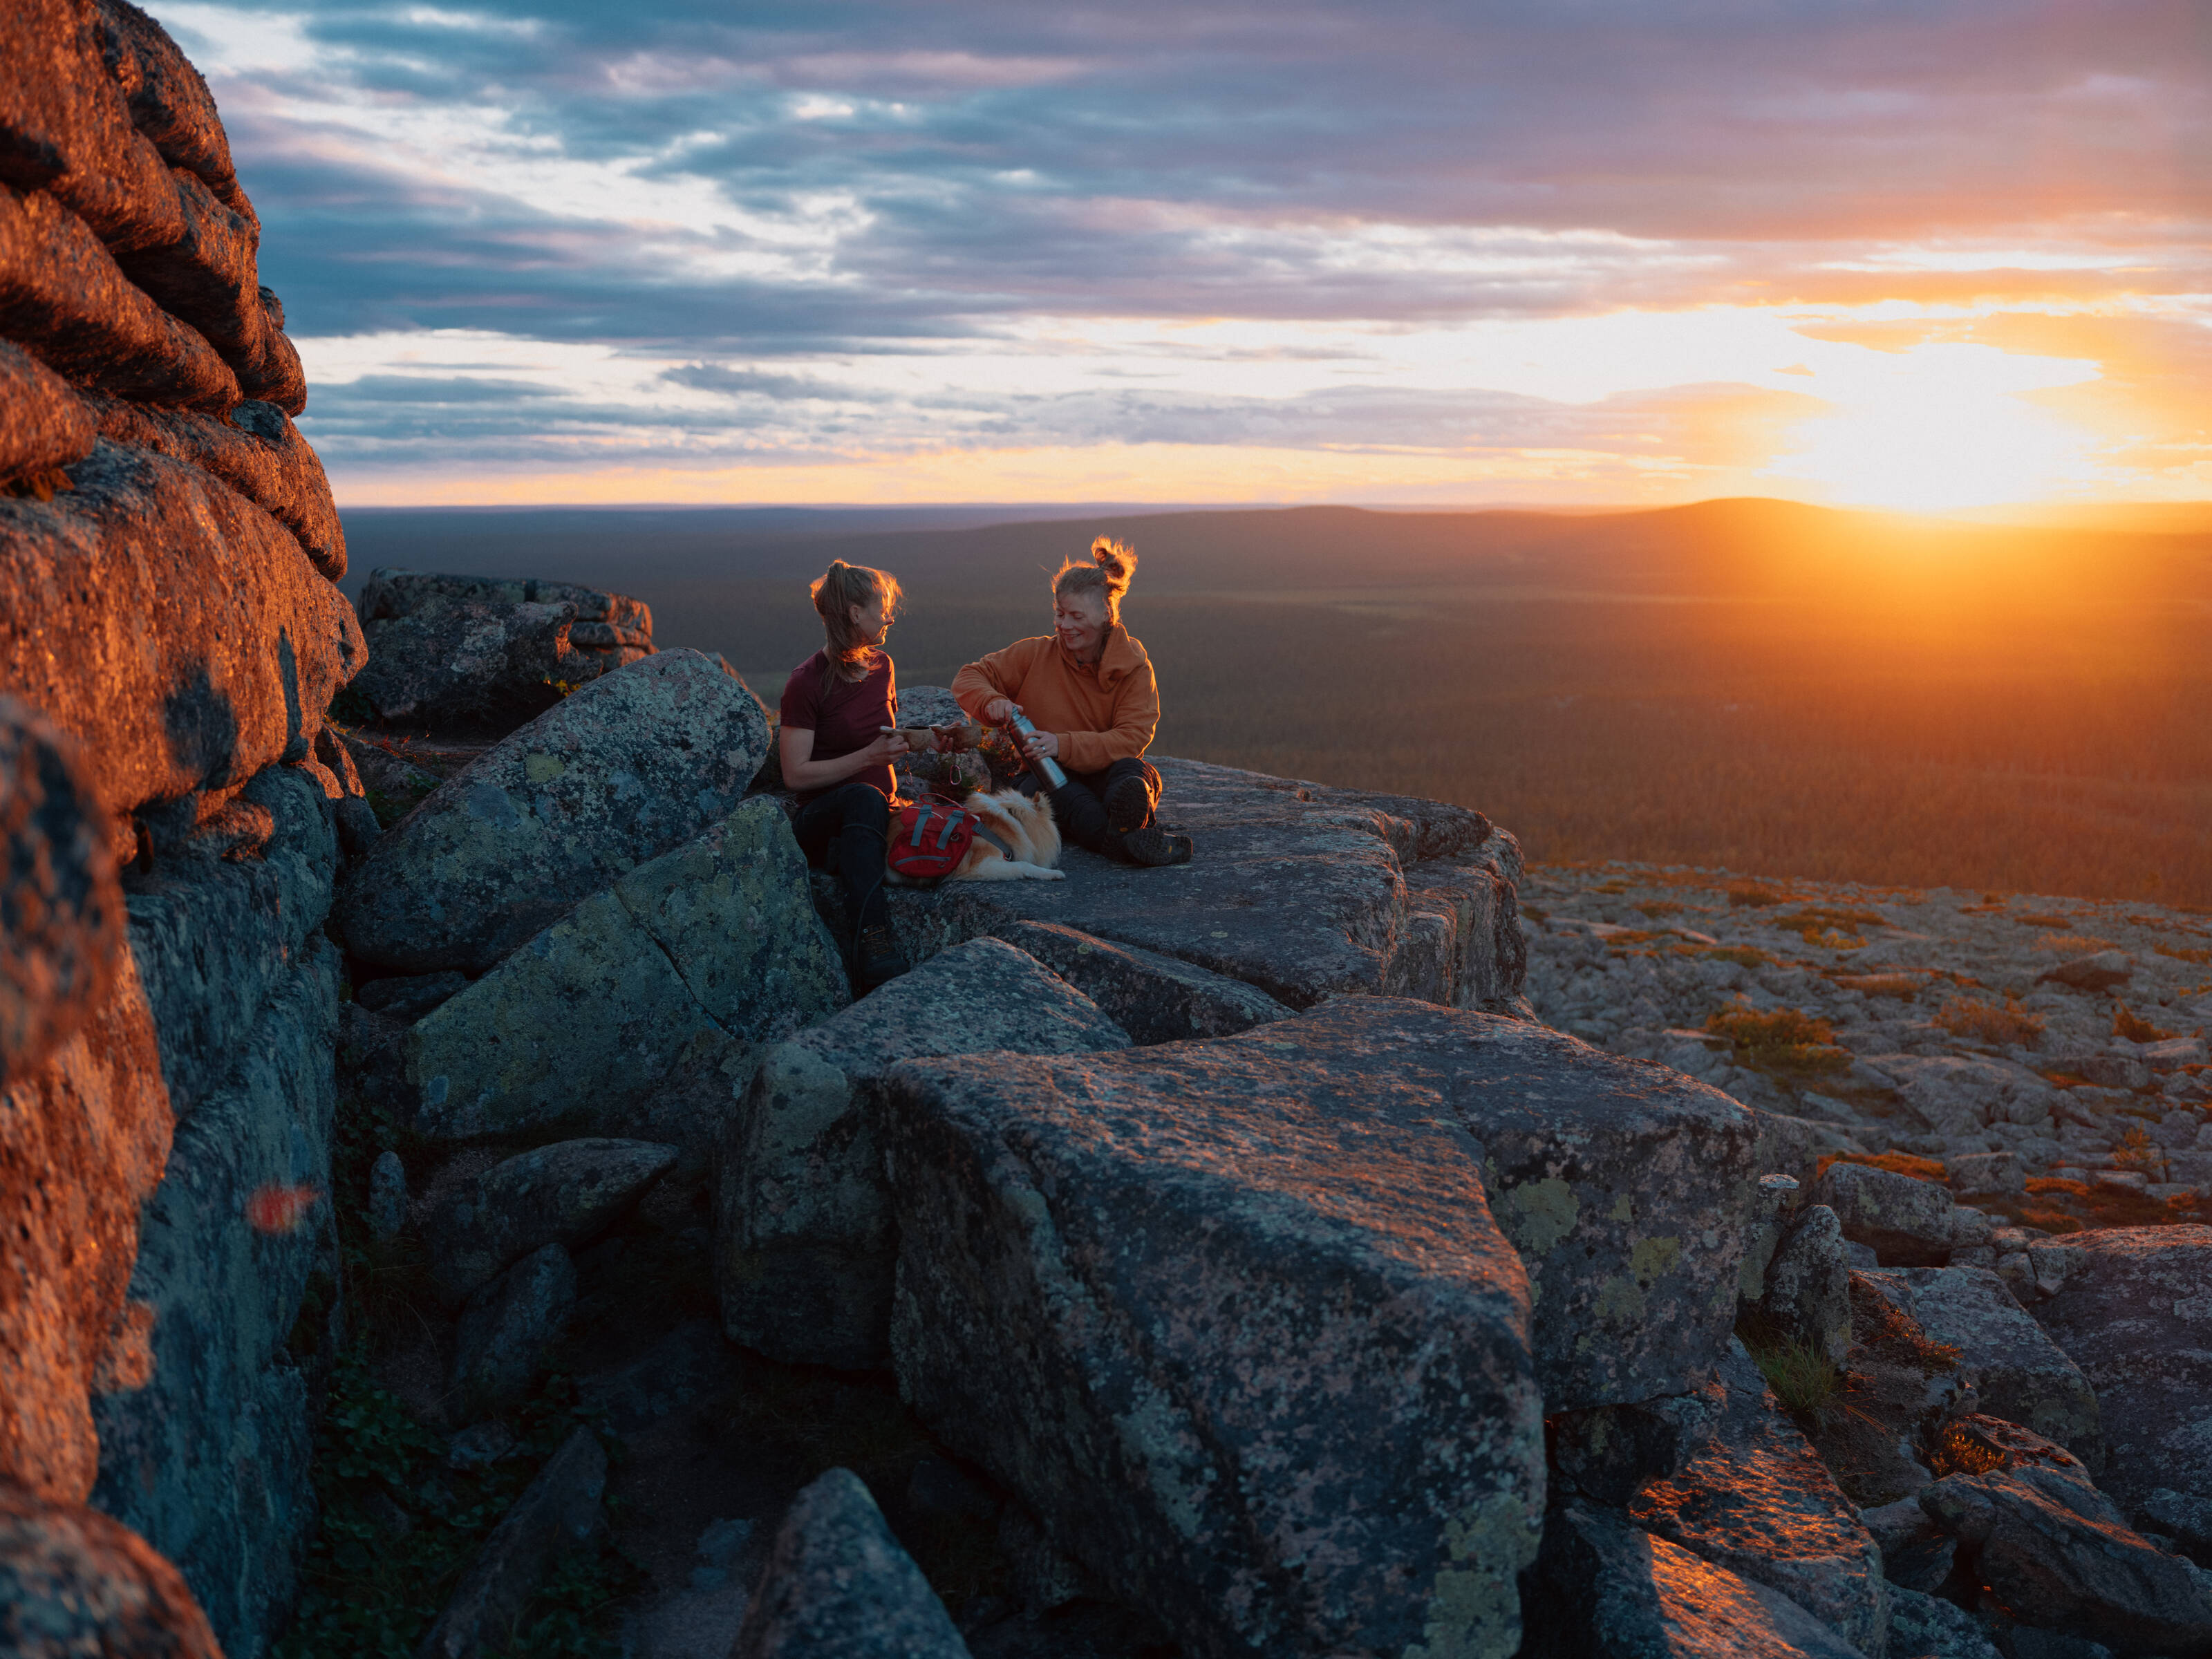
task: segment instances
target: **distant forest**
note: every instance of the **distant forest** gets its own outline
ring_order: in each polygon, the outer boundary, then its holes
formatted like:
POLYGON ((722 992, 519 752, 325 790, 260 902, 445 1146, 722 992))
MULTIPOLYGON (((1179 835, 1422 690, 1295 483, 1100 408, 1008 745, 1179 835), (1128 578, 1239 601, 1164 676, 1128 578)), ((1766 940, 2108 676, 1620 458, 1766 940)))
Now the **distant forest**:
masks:
POLYGON ((1125 617, 1158 665, 1164 692, 1160 751, 1322 781, 1435 796, 1486 811, 1547 862, 1632 859, 1909 886, 1949 885, 2212 906, 2212 520, 2169 513, 2156 529, 1966 525, 1749 500, 1629 514, 1387 513, 1342 508, 1185 511, 1024 520, 1020 510, 352 509, 345 514, 356 587, 373 566, 540 575, 609 586, 653 605, 657 642, 722 651, 773 704, 786 672, 820 642, 804 584, 834 556, 891 569, 909 592, 891 643, 903 681, 940 684, 975 653, 1049 626, 1046 573, 1102 532, 1133 543, 1143 562, 1125 617))

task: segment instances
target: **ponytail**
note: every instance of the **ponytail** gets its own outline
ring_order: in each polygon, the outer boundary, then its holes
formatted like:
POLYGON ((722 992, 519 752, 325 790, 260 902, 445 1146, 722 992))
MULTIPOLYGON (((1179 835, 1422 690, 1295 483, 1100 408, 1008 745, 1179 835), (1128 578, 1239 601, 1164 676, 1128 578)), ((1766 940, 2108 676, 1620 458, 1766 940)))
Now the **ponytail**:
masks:
POLYGON ((825 653, 838 676, 852 682, 866 678, 878 653, 874 641, 860 635, 853 624, 852 610, 882 598, 887 622, 891 618, 902 594, 897 580, 884 572, 839 561, 833 561, 825 574, 811 584, 810 592, 825 629, 825 653))
POLYGON ((1138 559, 1133 550, 1106 536, 1095 538, 1091 549, 1091 562, 1085 563, 1073 558, 1066 559, 1053 579, 1053 593, 1056 601, 1075 592, 1101 593, 1109 625, 1119 623, 1121 601, 1131 585, 1138 559))

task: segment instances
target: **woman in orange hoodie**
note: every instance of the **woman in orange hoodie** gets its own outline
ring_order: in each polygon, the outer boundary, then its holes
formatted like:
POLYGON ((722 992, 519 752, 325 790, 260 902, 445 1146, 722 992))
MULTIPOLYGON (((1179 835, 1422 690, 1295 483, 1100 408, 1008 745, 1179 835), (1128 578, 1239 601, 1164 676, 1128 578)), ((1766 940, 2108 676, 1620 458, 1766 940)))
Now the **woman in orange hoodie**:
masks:
MULTIPOLYGON (((1093 543, 1089 563, 1067 559, 1053 580, 1055 633, 1022 640, 961 669, 951 688, 968 714, 994 726, 1020 712, 1038 728, 1024 746, 1031 758, 1056 757, 1069 781, 1048 793, 1063 838, 1103 855, 1150 866, 1188 863, 1194 848, 1188 836, 1165 834, 1154 821, 1162 780, 1143 757, 1158 726, 1158 698, 1154 672, 1143 646, 1121 625, 1120 605, 1138 562, 1133 550, 1103 536, 1093 543)), ((1042 787, 1034 771, 1023 781, 1025 791, 1042 787)))

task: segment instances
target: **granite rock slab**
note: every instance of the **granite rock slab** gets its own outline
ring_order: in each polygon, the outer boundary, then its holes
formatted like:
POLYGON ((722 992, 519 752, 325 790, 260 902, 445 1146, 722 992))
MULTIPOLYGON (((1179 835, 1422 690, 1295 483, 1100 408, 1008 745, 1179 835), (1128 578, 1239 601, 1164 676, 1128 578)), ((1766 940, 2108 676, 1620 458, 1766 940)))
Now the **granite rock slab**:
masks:
POLYGON ((551 1243, 574 1250, 632 1211, 649 1186, 677 1162, 680 1149, 667 1144, 589 1137, 556 1143, 511 1157, 444 1194, 432 1210, 422 1228, 432 1285, 450 1306, 464 1302, 513 1263, 551 1243))
POLYGON ((77 1659, 77 1656, 131 1656, 131 1659, 222 1659, 222 1650, 177 1570, 125 1526, 97 1510, 39 1497, 0 1480, 0 1650, 22 1659, 77 1659))
POLYGON ((1117 945, 1058 924, 1023 921, 1007 925, 995 935, 1038 959, 1099 1006, 1139 1045, 1227 1036, 1274 1019, 1289 1017, 1293 1011, 1250 985, 1139 947, 1117 945))

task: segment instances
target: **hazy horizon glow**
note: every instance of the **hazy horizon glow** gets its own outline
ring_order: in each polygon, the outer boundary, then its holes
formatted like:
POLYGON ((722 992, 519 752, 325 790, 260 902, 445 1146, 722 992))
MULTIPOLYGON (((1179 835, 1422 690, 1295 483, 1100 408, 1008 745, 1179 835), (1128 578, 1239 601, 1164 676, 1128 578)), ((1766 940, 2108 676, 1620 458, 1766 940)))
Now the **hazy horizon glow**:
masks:
POLYGON ((445 9, 325 0, 157 8, 216 87, 312 386, 307 432, 344 502, 1006 501, 1651 503, 1742 493, 1907 508, 2212 497, 2212 247, 2201 166, 2210 130, 2202 31, 2181 3, 1956 0, 1759 5, 1708 0, 1467 15, 1425 4, 1028 8, 988 1, 729 11, 688 0, 632 9, 524 0, 445 9))

